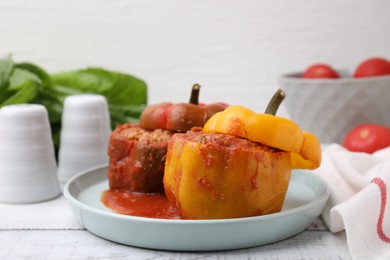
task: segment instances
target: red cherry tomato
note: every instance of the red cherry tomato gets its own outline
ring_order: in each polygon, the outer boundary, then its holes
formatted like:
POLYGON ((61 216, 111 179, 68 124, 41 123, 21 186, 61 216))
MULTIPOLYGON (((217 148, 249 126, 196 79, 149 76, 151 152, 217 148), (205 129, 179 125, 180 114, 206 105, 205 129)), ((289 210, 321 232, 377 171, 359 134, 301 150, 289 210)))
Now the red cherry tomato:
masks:
POLYGON ((306 78, 317 79, 326 78, 331 79, 340 78, 339 74, 331 67, 329 65, 323 64, 315 64, 306 69, 306 70, 302 76, 302 78, 306 78))
POLYGON ((385 59, 381 58, 372 58, 367 60, 366 60, 359 65, 355 72, 354 76, 355 78, 366 77, 379 76, 386 75, 390 75, 390 62, 385 59))
POLYGON ((372 153, 376 151, 390 146, 390 128, 381 125, 373 124, 364 124, 357 127, 348 132, 343 142, 343 146, 347 149, 351 151, 370 153, 372 153))

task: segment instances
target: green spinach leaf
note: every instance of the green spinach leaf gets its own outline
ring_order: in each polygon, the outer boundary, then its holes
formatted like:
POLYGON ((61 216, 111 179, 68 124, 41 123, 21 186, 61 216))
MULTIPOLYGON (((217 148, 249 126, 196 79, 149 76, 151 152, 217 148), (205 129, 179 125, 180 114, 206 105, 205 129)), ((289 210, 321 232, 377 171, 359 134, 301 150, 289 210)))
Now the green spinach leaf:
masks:
POLYGON ((44 69, 32 63, 14 63, 10 57, 4 59, 0 59, 0 107, 8 105, 27 103, 36 103, 44 105, 48 111, 53 136, 53 140, 57 151, 59 146, 59 139, 61 128, 61 120, 63 109, 63 103, 66 97, 71 95, 87 93, 98 94, 105 96, 108 102, 112 125, 113 128, 119 124, 127 122, 136 122, 146 105, 147 101, 147 86, 145 82, 131 75, 113 71, 106 70, 102 68, 90 68, 60 73, 52 75, 48 74, 44 69))
POLYGON ((14 65, 10 57, 4 59, 0 59, 0 104, 6 99, 10 96, 7 93, 7 89, 9 85, 9 81, 11 76, 12 70, 13 72, 14 65))
POLYGON ((87 68, 89 69, 78 70, 56 74, 52 76, 54 83, 57 87, 57 91, 61 91, 64 93, 97 93, 105 96, 108 102, 112 124, 112 128, 118 124, 128 122, 133 122, 137 121, 147 102, 147 86, 145 82, 133 76, 100 68, 87 68))
POLYGON ((0 108, 1 107, 8 105, 19 104, 29 103, 37 96, 38 90, 38 83, 32 80, 28 79, 27 79, 17 88, 19 88, 17 92, 16 92, 3 102, 0 104, 0 108))
POLYGON ((55 84, 79 90, 83 92, 99 93, 103 95, 114 104, 119 104, 126 105, 130 104, 135 105, 142 105, 147 103, 147 87, 145 82, 133 76, 117 72, 110 71, 99 68, 89 68, 87 69, 74 71, 56 74, 52 76, 55 84))

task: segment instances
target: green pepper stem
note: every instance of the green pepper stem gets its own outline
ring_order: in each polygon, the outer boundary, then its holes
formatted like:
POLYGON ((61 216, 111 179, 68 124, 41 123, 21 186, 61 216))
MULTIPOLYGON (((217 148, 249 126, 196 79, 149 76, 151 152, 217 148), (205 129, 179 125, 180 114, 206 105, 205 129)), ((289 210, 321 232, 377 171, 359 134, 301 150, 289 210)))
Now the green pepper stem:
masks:
POLYGON ((271 99, 267 107, 265 112, 266 114, 275 115, 280 105, 286 96, 285 92, 281 89, 278 89, 271 99))
POLYGON ((199 95, 201 85, 197 84, 197 83, 193 85, 190 98, 189 103, 191 104, 198 105, 199 103, 199 95))

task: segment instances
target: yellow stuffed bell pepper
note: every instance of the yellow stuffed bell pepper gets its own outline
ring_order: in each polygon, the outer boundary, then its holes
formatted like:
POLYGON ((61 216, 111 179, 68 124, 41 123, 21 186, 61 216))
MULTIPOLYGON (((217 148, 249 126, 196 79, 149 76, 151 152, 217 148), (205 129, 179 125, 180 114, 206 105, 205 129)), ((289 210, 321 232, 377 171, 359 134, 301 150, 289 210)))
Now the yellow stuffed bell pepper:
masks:
MULTIPOLYGON (((320 143, 314 135, 302 131, 297 124, 290 120, 270 114, 257 114, 242 106, 233 106, 212 116, 205 124, 202 131, 190 131, 185 134, 175 135, 169 143, 164 175, 164 186, 167 197, 179 210, 183 217, 187 219, 205 219, 247 217, 279 212, 281 210, 288 187, 291 169, 296 168, 304 168, 313 169, 319 166, 321 159, 320 143)), ((277 109, 271 109, 274 114, 277 109)))
POLYGON ((281 210, 290 178, 290 158, 288 153, 270 148, 242 138, 238 138, 230 135, 214 133, 209 134, 195 129, 184 134, 175 134, 169 143, 164 175, 164 187, 167 198, 179 211, 184 219, 216 219, 246 217, 273 213, 281 210))

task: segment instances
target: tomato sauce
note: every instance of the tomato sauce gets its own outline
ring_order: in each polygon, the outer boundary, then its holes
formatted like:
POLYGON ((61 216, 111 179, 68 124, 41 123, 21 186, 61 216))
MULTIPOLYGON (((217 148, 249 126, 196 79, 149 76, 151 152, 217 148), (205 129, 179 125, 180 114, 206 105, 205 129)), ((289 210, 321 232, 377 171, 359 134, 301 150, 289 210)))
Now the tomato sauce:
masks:
POLYGON ((181 219, 179 212, 169 202, 166 197, 164 193, 146 193, 128 192, 124 192, 112 190, 105 190, 102 195, 101 200, 105 206, 120 214, 135 216, 152 218, 169 219, 181 219))

